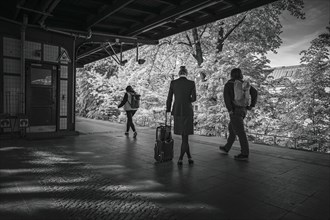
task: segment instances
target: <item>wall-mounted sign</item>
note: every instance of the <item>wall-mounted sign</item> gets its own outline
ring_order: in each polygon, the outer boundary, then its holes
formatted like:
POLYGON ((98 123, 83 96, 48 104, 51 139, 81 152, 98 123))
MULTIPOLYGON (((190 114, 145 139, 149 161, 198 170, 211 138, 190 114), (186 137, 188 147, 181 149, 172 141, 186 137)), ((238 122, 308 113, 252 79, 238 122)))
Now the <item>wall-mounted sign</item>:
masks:
POLYGON ((19 127, 21 128, 25 128, 29 127, 29 120, 26 118, 21 118, 19 121, 19 127))
POLYGON ((10 119, 0 119, 0 128, 10 128, 11 126, 10 119))
POLYGON ((59 62, 71 62, 71 60, 67 51, 63 49, 62 48, 61 53, 58 59, 59 62))

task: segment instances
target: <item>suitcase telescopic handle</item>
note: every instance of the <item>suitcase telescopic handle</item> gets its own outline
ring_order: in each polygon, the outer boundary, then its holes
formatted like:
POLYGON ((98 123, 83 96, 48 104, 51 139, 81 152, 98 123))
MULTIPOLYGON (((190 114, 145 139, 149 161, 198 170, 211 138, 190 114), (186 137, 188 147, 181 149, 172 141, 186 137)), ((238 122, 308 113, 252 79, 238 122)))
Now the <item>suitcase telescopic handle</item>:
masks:
POLYGON ((165 126, 167 126, 167 116, 169 113, 169 122, 170 120, 169 125, 171 128, 171 120, 172 122, 171 117, 171 112, 169 112, 165 111, 165 126))
MULTIPOLYGON (((172 122, 171 117, 171 112, 166 112, 165 110, 165 125, 164 125, 166 128, 167 124, 167 114, 169 114, 170 120, 169 118, 170 122, 169 126, 171 127, 172 122)), ((161 127, 157 127, 156 130, 156 140, 158 140, 159 129, 161 129, 161 127)))
POLYGON ((159 133, 158 129, 159 129, 157 126, 156 131, 156 140, 158 140, 158 131, 159 133))

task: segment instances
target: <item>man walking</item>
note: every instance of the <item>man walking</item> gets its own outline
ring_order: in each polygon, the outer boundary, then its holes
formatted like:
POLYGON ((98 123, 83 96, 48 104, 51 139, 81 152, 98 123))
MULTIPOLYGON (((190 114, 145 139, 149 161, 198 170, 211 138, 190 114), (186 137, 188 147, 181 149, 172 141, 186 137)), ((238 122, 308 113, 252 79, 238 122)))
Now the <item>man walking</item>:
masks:
POLYGON ((226 107, 229 113, 230 119, 229 126, 228 124, 229 136, 227 142, 225 146, 220 146, 219 148, 223 153, 228 154, 235 140, 237 134, 241 148, 241 153, 233 157, 238 160, 248 160, 249 154, 249 146, 247 138, 244 127, 244 119, 247 113, 247 110, 251 110, 256 105, 257 99, 258 94, 256 89, 249 84, 249 82, 243 81, 243 77, 242 72, 239 68, 234 68, 231 72, 231 78, 225 85, 223 94, 226 107))

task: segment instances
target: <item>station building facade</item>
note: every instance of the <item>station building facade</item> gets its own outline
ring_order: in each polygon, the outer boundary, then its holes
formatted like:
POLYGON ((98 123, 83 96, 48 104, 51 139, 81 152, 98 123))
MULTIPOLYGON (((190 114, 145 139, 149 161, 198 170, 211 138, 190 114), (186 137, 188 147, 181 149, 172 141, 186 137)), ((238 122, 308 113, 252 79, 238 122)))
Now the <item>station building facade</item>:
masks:
POLYGON ((75 129, 75 120, 74 111, 75 105, 74 101, 75 91, 75 74, 74 53, 75 41, 74 37, 55 33, 40 29, 4 21, 0 21, 1 28, 0 31, 0 135, 18 133, 22 132, 27 135, 32 134, 44 135, 49 133, 56 134, 73 132, 75 129))

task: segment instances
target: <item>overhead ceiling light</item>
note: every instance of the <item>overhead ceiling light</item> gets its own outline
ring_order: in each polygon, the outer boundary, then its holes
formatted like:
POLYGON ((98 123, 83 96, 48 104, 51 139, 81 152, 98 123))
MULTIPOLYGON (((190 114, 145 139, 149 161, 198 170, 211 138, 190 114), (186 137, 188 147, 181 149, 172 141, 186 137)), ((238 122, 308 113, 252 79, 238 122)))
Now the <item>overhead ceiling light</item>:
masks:
POLYGON ((146 60, 144 59, 139 59, 138 56, 138 49, 139 45, 137 42, 136 51, 136 61, 137 61, 139 65, 144 64, 146 60))
POLYGON ((129 61, 127 60, 122 60, 120 63, 121 66, 123 66, 129 61))

